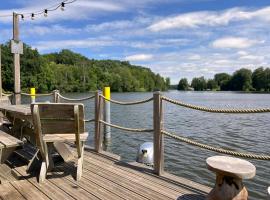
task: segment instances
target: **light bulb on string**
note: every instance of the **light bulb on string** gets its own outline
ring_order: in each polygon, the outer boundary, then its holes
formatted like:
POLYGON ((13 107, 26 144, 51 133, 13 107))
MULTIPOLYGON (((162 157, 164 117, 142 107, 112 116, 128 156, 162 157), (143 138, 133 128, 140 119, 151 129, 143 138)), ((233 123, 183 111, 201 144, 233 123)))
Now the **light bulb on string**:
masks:
POLYGON ((31 18, 33 21, 35 16, 33 12, 31 15, 31 18))
POLYGON ((65 9, 65 3, 63 1, 61 4, 61 10, 64 11, 65 9))
POLYGON ((44 17, 47 17, 48 15, 48 10, 46 8, 44 11, 44 17))

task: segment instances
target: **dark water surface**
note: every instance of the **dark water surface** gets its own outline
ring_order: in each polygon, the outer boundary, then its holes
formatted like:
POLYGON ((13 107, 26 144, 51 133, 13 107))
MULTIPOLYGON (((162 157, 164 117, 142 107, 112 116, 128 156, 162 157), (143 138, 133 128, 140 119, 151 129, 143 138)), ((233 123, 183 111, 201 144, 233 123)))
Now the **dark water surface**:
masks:
MULTIPOLYGON (((164 106, 164 120, 165 129, 182 136, 189 137, 200 142, 211 145, 244 152, 250 152, 258 154, 270 154, 270 113, 252 114, 225 114, 209 113, 183 108, 166 102, 164 106)), ((205 159, 210 156, 219 154, 182 143, 170 138, 165 137, 165 170, 169 172, 209 186, 213 187, 215 180, 215 174, 206 169, 205 159)), ((252 94, 225 92, 188 92, 171 91, 163 93, 165 96, 192 104, 220 108, 247 108, 270 107, 270 94, 252 94)), ((111 104, 111 123, 118 124, 126 127, 137 128, 152 128, 153 106, 151 102, 145 104, 130 106, 124 106, 111 104)), ((121 156, 123 161, 134 161, 136 158, 136 152, 139 145, 147 141, 152 141, 152 133, 132 133, 122 131, 112 128, 112 140, 108 150, 121 156)), ((270 186, 270 161, 265 161, 249 160, 257 167, 257 173, 254 179, 244 181, 248 189, 250 195, 250 199, 266 199, 267 187, 270 186)), ((152 93, 112 93, 112 99, 124 101, 130 101, 144 99, 152 96, 152 93)), ((85 101, 86 111, 86 118, 94 118, 94 101, 85 101)), ((93 124, 88 123, 87 125, 90 135, 88 143, 92 146, 93 142, 94 131, 93 124)), ((76 98, 88 96, 90 94, 66 94, 65 96, 76 98)))

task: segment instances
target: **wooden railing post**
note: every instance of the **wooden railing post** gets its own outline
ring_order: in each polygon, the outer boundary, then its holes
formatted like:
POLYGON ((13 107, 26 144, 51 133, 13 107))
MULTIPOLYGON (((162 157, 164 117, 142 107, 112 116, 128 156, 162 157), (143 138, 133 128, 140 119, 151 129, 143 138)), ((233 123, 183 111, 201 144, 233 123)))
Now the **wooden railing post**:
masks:
POLYGON ((162 103, 161 94, 158 90, 158 92, 155 92, 153 96, 153 120, 154 136, 153 134, 154 142, 154 173, 158 175, 160 175, 163 173, 164 161, 164 152, 163 139, 163 135, 161 131, 163 127, 163 119, 162 103))
POLYGON ((59 93, 59 90, 54 90, 53 93, 53 102, 55 103, 59 103, 60 101, 58 93, 59 93))
POLYGON ((102 143, 101 128, 100 124, 101 114, 102 108, 101 110, 102 101, 100 95, 99 96, 100 92, 98 91, 96 91, 95 96, 95 150, 96 152, 100 152, 102 148, 102 143))

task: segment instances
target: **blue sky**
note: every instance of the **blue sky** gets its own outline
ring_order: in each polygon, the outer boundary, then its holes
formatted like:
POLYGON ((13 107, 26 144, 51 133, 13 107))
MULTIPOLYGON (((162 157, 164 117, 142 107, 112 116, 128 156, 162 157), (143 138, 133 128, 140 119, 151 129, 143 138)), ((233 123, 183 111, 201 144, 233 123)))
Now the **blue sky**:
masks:
MULTIPOLYGON (((37 49, 42 53, 54 52, 67 48, 91 58, 100 59, 112 59, 127 60, 134 64, 148 67, 165 77, 170 77, 172 83, 177 83, 181 77, 186 77, 190 80, 196 76, 204 76, 209 79, 216 73, 224 72, 231 73, 236 70, 243 67, 254 69, 260 66, 269 67, 270 59, 270 0, 140 0, 78 0, 72 4, 66 5, 65 11, 58 10, 48 14, 47 18, 40 16, 34 20, 26 19, 20 22, 20 39, 37 49)), ((10 14, 14 11, 22 13, 27 13, 47 8, 61 1, 53 0, 16 0, 10 1, 0 0, 0 16, 10 14)), ((12 36, 12 17, 0 17, 0 43, 7 42, 12 36)))

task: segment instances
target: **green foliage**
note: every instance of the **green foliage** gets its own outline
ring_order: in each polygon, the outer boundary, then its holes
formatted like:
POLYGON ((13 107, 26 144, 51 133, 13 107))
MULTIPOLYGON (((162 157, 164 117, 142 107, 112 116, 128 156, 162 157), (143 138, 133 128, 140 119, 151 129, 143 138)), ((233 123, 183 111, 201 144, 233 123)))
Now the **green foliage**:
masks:
POLYGON ((231 77, 232 76, 226 73, 217 73, 219 74, 215 74, 214 79, 217 83, 221 91, 222 90, 226 90, 224 91, 231 89, 229 88, 229 84, 231 77))
POLYGON ((186 78, 182 78, 179 82, 178 86, 177 87, 178 90, 188 90, 189 84, 188 85, 188 80, 186 78))
POLYGON ((207 89, 212 90, 218 90, 219 88, 218 83, 213 79, 209 79, 207 82, 207 89))
MULTIPOLYGON (((215 74, 214 79, 209 79, 206 84, 204 77, 194 78, 193 78, 191 86, 196 90, 200 91, 205 89, 216 90, 229 91, 227 90, 234 91, 263 91, 270 92, 270 69, 268 68, 259 67, 252 72, 251 70, 244 68, 238 70, 234 72, 232 76, 226 73, 221 73, 215 74)), ((178 86, 179 88, 180 82, 185 79, 181 79, 178 86)))
POLYGON ((252 71, 248 69, 243 68, 239 70, 235 71, 230 81, 230 86, 231 90, 236 91, 248 91, 253 90, 252 83, 252 71))
MULTIPOLYGON (((103 88, 105 86, 110 86, 112 91, 120 92, 141 91, 165 90, 169 89, 170 81, 169 77, 165 79, 158 74, 154 74, 150 69, 132 65, 128 62, 124 61, 125 62, 114 60, 91 60, 79 54, 66 49, 59 52, 44 55, 40 55, 37 50, 33 50, 30 46, 24 45, 24 53, 21 57, 21 82, 22 90, 26 91, 31 87, 36 87, 39 93, 51 91, 55 89, 65 92, 79 92, 90 91, 103 88)), ((10 52, 10 45, 8 43, 2 46, 2 66, 3 88, 8 91, 13 91, 13 56, 10 52)))
POLYGON ((198 78, 193 78, 191 85, 194 89, 194 90, 198 91, 202 91, 206 89, 207 87, 207 83, 204 77, 203 76, 198 78))

